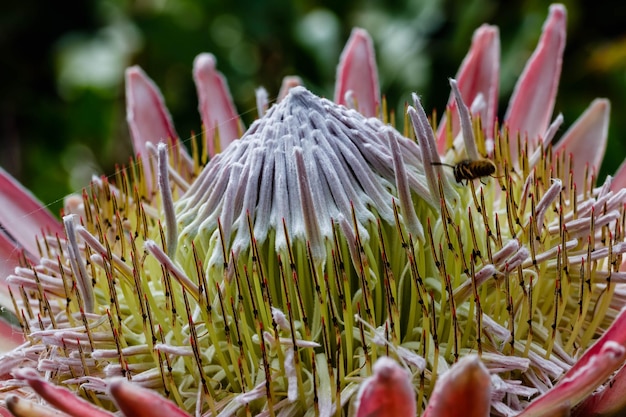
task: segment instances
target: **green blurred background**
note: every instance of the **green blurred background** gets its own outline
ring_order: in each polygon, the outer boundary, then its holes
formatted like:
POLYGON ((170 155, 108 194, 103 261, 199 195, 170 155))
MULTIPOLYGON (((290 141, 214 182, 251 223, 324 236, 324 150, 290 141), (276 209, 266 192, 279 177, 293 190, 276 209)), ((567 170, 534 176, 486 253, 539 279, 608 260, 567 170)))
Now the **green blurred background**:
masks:
MULTIPOLYGON (((0 165, 19 179, 57 214, 64 195, 86 186, 92 174, 113 174, 115 164, 127 164, 132 151, 125 121, 123 74, 126 66, 138 64, 159 84, 182 139, 201 128, 191 70, 193 58, 204 50, 216 55, 219 70, 225 74, 243 121, 249 124, 256 115, 254 88, 264 86, 273 98, 284 75, 299 74, 313 92, 332 98, 337 60, 353 26, 365 27, 374 39, 382 89, 390 104, 402 106, 414 90, 422 96, 426 108, 444 109, 449 90, 447 78, 454 75, 469 46, 473 30, 485 21, 500 26, 502 52, 500 110, 504 111, 515 81, 536 44, 550 3, 538 1, 443 1, 411 0, 377 1, 244 0, 234 1, 150 0, 70 0, 59 2, 25 0, 2 2, 0 10, 0 165)), ((626 9, 620 1, 579 1, 568 2, 568 37, 562 77, 555 112, 563 112, 567 128, 595 97, 608 97, 612 103, 609 147, 601 174, 612 173, 626 156, 626 47, 626 9)))

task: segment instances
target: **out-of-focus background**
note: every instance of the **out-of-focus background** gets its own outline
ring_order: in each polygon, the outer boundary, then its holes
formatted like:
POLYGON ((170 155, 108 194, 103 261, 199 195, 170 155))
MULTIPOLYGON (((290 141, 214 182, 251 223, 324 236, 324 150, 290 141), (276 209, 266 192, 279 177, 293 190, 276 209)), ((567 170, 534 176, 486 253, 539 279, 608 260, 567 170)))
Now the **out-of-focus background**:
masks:
MULTIPOLYGON (((219 70, 225 74, 242 119, 249 125, 256 115, 254 89, 264 85, 272 98, 278 91, 283 76, 297 73, 316 94, 332 97, 338 56, 354 25, 366 28, 375 41, 381 88, 391 105, 403 106, 413 91, 421 95, 426 108, 443 111, 449 94, 448 78, 454 75, 471 42, 472 31, 485 22, 500 26, 502 52, 500 110, 504 111, 516 79, 535 46, 548 11, 548 3, 540 1, 448 0, 339 1, 283 0, 194 1, 190 0, 72 0, 60 1, 23 0, 2 2, 0 14, 0 165, 15 176, 57 214, 64 196, 87 185, 92 174, 113 174, 115 164, 127 164, 132 151, 125 121, 124 68, 139 64, 161 88, 182 140, 201 129, 191 71, 194 56, 203 51, 215 54, 219 70)), ((563 71, 555 112, 563 112, 567 128, 595 97, 608 97, 612 104, 609 146, 600 175, 612 173, 626 156, 626 10, 619 1, 578 1, 568 1, 568 35, 563 71)))

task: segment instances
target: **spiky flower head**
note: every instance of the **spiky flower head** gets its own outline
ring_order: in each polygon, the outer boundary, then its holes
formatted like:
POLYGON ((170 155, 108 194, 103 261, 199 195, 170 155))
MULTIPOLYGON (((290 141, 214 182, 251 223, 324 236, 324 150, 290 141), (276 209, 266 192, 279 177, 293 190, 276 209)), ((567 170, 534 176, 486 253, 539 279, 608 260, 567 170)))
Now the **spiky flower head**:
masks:
MULTIPOLYGON (((27 342, 0 357, 7 406, 16 416, 47 415, 41 406, 29 401, 33 390, 65 414, 103 416, 116 409, 127 415, 292 415, 387 415, 418 412, 430 416, 457 415, 455 410, 480 415, 553 415, 576 406, 581 415, 608 411, 599 399, 616 397, 612 386, 621 387, 621 373, 607 383, 626 358, 621 263, 623 252, 626 191, 594 183, 595 164, 582 171, 576 156, 549 145, 562 119, 550 125, 520 132, 519 101, 513 101, 503 131, 493 128, 493 94, 472 96, 472 113, 466 106, 467 87, 451 80, 453 105, 440 132, 434 131, 416 95, 408 108, 405 132, 399 132, 379 115, 377 82, 370 82, 365 95, 343 78, 357 52, 367 51, 364 68, 372 68, 371 42, 363 31, 356 31, 342 58, 336 103, 318 97, 299 85, 283 92, 270 109, 259 94, 259 119, 235 142, 240 123, 232 114, 227 93, 212 101, 200 90, 201 110, 208 140, 189 157, 177 138, 154 85, 137 69, 129 70, 129 121, 141 160, 110 178, 96 178, 81 196, 68 197, 62 229, 53 223, 34 249, 23 252, 21 263, 8 278, 16 314, 27 342), (160 144, 141 140, 144 135, 170 140, 160 144), (94 405, 79 400, 61 386, 69 387, 94 405)), ((582 132, 605 133, 607 101, 597 101, 562 142, 577 147, 582 132)), ((226 86, 208 55, 197 58, 194 73, 198 85, 226 86)), ((544 33, 544 48, 564 30, 564 8, 554 5, 544 33)), ((524 76, 516 96, 530 95, 524 76)))

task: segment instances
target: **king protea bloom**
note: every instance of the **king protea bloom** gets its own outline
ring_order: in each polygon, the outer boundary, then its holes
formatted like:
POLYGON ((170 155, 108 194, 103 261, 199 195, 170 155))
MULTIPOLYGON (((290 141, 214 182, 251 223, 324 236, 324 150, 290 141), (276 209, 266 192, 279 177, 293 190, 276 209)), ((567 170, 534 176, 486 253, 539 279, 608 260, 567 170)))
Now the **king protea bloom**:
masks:
POLYGON ((600 98, 555 142, 563 117, 552 118, 565 42, 566 12, 562 5, 553 5, 537 48, 520 76, 503 121, 497 123, 499 44, 497 28, 484 26, 476 30, 469 53, 451 84, 452 92, 446 116, 436 129, 414 94, 402 133, 394 128, 381 100, 372 42, 365 30, 355 29, 339 61, 334 102, 315 95, 288 77, 272 106, 264 89, 257 90, 258 118, 246 131, 236 113, 225 81, 210 54, 201 54, 193 64, 205 134, 200 144, 193 140, 190 155, 179 139, 157 87, 138 67, 127 70, 128 119, 137 159, 111 177, 96 178, 80 195, 67 196, 62 223, 46 212, 39 202, 5 172, 0 173, 3 294, 17 327, 5 326, 3 343, 13 347, 0 357, 2 415, 29 416, 189 416, 462 416, 504 416, 613 415, 626 409, 626 380, 621 369, 626 360, 626 273, 620 271, 625 244, 626 167, 602 183, 595 183, 607 140, 609 102, 600 98))

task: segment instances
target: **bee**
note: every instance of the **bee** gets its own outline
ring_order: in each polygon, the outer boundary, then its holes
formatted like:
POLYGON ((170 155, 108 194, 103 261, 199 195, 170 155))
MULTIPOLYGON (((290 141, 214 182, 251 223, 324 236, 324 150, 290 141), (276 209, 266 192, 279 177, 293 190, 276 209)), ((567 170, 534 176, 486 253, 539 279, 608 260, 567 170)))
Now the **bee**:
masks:
POLYGON ((454 177, 458 184, 464 181, 468 181, 488 176, 490 176, 496 172, 496 165, 490 159, 484 159, 474 160, 466 159, 459 162, 455 165, 451 165, 439 162, 433 162, 432 165, 438 165, 447 166, 453 168, 454 177))

